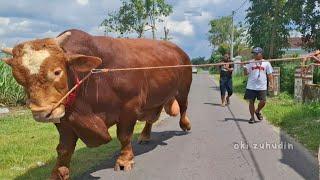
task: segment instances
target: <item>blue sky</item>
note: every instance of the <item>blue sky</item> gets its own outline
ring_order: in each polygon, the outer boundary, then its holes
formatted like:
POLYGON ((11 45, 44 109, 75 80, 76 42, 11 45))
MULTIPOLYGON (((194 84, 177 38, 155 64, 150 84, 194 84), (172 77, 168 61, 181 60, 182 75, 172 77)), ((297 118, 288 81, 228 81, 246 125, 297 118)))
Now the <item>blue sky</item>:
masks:
MULTIPOLYGON (((120 0, 57 0, 53 1, 37 0, 0 0, 0 46, 12 46, 20 42, 37 38, 54 37, 64 30, 75 28, 80 29, 95 35, 103 35, 103 29, 99 28, 99 25, 108 12, 116 10, 120 7, 120 0)), ((165 23, 170 29, 172 40, 181 47, 192 57, 204 56, 209 57, 212 52, 207 39, 207 33, 209 29, 209 21, 214 18, 231 14, 231 11, 238 8, 242 4, 243 0, 166 0, 174 7, 174 12, 170 17, 166 18, 165 23), (199 12, 198 16, 191 16, 184 13, 191 10, 199 12)), ((236 21, 243 21, 245 16, 245 11, 249 5, 248 3, 242 8, 241 8, 236 16, 236 21)), ((158 38, 163 36, 162 26, 159 25, 157 35, 158 38)), ((146 33, 147 38, 151 38, 151 32, 146 33)), ((111 36, 115 36, 115 34, 108 34, 111 36)), ((130 37, 135 37, 133 33, 130 37)))

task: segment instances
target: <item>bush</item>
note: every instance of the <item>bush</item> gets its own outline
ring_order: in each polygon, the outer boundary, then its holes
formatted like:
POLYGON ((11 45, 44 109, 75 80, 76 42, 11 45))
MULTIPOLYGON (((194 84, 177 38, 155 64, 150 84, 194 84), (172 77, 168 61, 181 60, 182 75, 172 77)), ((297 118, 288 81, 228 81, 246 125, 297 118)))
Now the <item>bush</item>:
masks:
POLYGON ((290 62, 291 63, 281 63, 279 66, 281 70, 280 83, 280 87, 282 92, 286 92, 292 95, 293 93, 294 95, 294 91, 295 73, 295 69, 299 66, 297 65, 299 64, 290 62))
POLYGON ((314 72, 313 76, 314 74, 314 84, 320 84, 320 68, 319 67, 315 67, 314 72))
POLYGON ((25 93, 22 87, 19 85, 17 83, 13 77, 12 75, 11 68, 7 65, 4 63, 0 61, 0 104, 3 104, 11 106, 20 104, 20 105, 25 103, 25 93))

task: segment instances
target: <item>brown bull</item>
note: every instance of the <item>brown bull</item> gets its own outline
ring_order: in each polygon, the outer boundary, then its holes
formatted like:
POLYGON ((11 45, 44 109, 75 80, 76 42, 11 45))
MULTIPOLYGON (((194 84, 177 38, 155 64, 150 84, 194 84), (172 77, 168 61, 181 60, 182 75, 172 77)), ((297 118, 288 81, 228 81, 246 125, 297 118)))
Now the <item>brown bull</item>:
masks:
POLYGON ((13 55, 13 58, 3 60, 12 67, 13 76, 26 90, 28 99, 27 103, 33 114, 35 121, 55 123, 60 135, 60 140, 57 148, 58 156, 56 165, 52 172, 52 179, 69 179, 69 163, 79 137, 88 147, 95 147, 109 142, 111 138, 107 129, 116 124, 117 128, 117 136, 121 144, 121 153, 116 162, 115 169, 124 168, 124 170, 131 170, 134 156, 132 150, 131 139, 134 127, 137 120, 145 121, 145 126, 139 138, 139 142, 149 141, 152 125, 158 118, 163 108, 172 116, 181 115, 180 126, 184 131, 189 131, 191 127, 190 122, 186 114, 188 94, 192 80, 192 73, 191 68, 146 70, 137 71, 114 72, 94 74, 80 86, 77 92, 76 100, 68 107, 63 104, 52 110, 54 106, 76 83, 76 79, 81 79, 94 68, 125 68, 180 65, 190 65, 190 60, 184 51, 170 42, 141 39, 116 39, 107 37, 93 36, 78 30, 69 30, 54 39, 43 39, 25 42, 18 45, 12 49, 5 49, 4 52, 13 55))

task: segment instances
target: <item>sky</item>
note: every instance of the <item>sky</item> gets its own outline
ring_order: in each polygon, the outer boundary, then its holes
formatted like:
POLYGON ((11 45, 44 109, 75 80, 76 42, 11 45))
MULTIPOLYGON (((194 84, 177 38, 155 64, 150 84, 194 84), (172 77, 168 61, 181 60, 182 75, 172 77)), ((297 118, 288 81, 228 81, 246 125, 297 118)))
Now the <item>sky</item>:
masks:
MULTIPOLYGON (((103 29, 99 26, 108 13, 119 9, 121 4, 120 0, 34 0, 0 0, 0 46, 5 46, 10 47, 22 42, 33 39, 41 38, 54 37, 66 30, 71 29, 81 29, 93 35, 104 35, 103 29)), ((177 44, 188 53, 190 57, 210 57, 212 49, 208 41, 209 20, 220 17, 230 15, 232 11, 241 6, 244 0, 167 0, 167 2, 173 6, 173 12, 170 16, 166 18, 163 24, 158 26, 157 38, 164 37, 163 25, 166 25, 170 30, 170 36, 173 42, 177 44), (190 14, 189 11, 197 13, 190 14)), ((249 5, 247 2, 237 13, 235 17, 235 22, 244 21, 246 12, 245 12, 249 5)), ((146 38, 151 38, 151 32, 146 32, 146 38)), ((107 35, 116 37, 116 34, 112 33, 107 35)), ((135 37, 135 33, 128 36, 135 37)))

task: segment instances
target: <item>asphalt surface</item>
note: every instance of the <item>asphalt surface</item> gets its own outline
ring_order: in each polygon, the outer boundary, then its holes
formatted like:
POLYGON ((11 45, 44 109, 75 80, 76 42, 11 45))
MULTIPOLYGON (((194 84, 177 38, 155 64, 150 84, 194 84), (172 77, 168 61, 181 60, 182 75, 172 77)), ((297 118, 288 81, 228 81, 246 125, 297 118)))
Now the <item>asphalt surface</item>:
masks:
POLYGON ((217 85, 213 81, 207 74, 199 74, 194 76, 193 84, 190 93, 188 114, 192 123, 192 129, 190 133, 185 133, 180 130, 178 118, 168 118, 162 121, 160 124, 153 128, 152 141, 146 145, 140 145, 134 142, 135 164, 134 169, 130 172, 125 172, 121 171, 115 172, 113 168, 118 152, 110 159, 106 159, 105 163, 101 164, 80 177, 79 179, 106 179, 159 180, 200 180, 215 179, 219 180, 228 179, 288 179, 293 180, 298 179, 319 180, 319 173, 318 160, 299 144, 294 141, 284 133, 270 125, 265 121, 253 125, 248 123, 249 114, 247 104, 241 98, 234 96, 232 99, 232 104, 228 107, 220 107, 219 92, 217 85))

